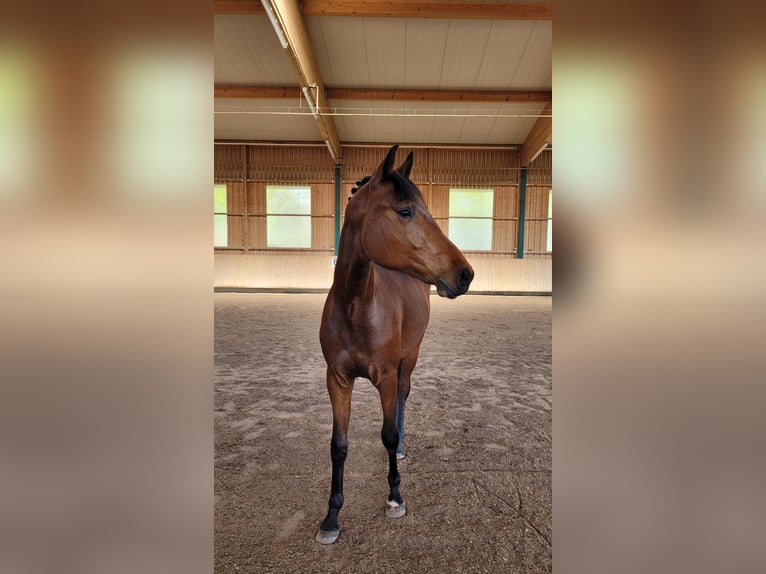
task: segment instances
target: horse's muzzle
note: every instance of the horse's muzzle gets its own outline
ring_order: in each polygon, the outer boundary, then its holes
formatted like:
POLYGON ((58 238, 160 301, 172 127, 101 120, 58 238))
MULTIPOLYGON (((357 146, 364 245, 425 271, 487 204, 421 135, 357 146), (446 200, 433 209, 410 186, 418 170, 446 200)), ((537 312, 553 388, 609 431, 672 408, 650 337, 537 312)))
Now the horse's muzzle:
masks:
POLYGON ((453 299, 465 293, 468 289, 474 277, 474 273, 471 267, 464 267, 458 274, 456 280, 456 284, 452 285, 442 279, 438 280, 436 285, 438 295, 452 299, 453 299))

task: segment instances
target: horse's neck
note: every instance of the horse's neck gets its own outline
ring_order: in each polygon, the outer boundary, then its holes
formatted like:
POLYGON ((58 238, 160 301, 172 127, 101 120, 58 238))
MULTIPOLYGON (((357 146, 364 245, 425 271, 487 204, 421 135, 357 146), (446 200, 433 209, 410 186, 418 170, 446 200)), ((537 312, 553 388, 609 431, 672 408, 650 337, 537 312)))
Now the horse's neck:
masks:
POLYGON ((335 295, 349 302, 360 296, 371 295, 371 283, 374 279, 374 264, 364 252, 356 238, 356 231, 350 227, 344 227, 341 239, 334 277, 335 295))

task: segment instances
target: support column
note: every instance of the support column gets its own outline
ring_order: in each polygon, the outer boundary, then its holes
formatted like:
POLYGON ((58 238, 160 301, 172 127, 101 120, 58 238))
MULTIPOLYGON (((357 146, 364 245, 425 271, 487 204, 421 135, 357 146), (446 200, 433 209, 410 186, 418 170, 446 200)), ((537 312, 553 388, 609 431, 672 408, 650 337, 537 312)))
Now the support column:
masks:
POLYGON ((248 151, 247 146, 242 145, 242 176, 244 199, 244 215, 241 219, 244 223, 243 235, 244 253, 247 254, 249 247, 249 224, 250 220, 249 211, 250 211, 248 199, 249 195, 248 190, 248 174, 249 174, 247 161, 248 157, 248 151))
POLYGON ((336 163, 334 172, 335 182, 335 256, 338 255, 339 244, 340 240, 341 200, 341 165, 336 163))
POLYGON ((526 198, 527 174, 527 168, 522 166, 520 173, 519 200, 518 236, 517 258, 522 260, 524 253, 524 236, 525 220, 526 198))

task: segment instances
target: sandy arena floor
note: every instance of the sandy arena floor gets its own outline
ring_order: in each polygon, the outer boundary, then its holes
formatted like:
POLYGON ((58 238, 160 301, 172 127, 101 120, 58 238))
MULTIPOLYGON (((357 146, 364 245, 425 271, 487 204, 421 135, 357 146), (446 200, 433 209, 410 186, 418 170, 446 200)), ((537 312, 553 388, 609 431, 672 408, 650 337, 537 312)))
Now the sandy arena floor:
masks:
POLYGON ((325 365, 317 337, 324 294, 215 294, 215 573, 434 572, 551 572, 551 298, 542 297, 465 296, 452 301, 432 296, 431 322, 424 339, 407 406, 407 458, 399 465, 408 514, 394 521, 383 516, 387 493, 387 454, 380 440, 382 417, 377 391, 365 379, 357 379, 353 396, 340 537, 332 546, 320 546, 313 537, 326 512, 330 483, 331 410, 325 386, 325 365))

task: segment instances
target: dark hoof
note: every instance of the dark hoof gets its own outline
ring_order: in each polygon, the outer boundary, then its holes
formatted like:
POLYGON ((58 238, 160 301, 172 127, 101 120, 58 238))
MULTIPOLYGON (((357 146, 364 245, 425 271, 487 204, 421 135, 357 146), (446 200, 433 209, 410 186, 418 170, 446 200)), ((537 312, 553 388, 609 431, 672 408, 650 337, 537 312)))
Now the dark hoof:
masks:
POLYGON ((338 529, 330 531, 325 531, 320 528, 315 537, 315 540, 319 543, 324 545, 328 545, 334 543, 337 539, 339 535, 340 530, 338 529))
POLYGON ((403 501, 400 505, 393 501, 388 501, 385 512, 386 517, 392 519, 401 517, 406 514, 406 503, 403 501))

